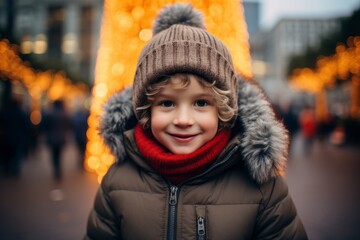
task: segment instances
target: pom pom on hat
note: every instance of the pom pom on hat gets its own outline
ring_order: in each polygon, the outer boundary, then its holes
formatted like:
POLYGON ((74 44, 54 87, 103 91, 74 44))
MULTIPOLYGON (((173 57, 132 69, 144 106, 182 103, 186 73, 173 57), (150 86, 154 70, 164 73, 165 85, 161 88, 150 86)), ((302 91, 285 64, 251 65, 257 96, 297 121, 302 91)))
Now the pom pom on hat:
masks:
POLYGON ((193 9, 192 5, 186 4, 176 3, 178 4, 171 5, 166 7, 160 12, 158 16, 155 20, 155 24, 153 30, 154 35, 170 27, 175 24, 179 24, 206 29, 203 22, 203 18, 201 13, 193 9))

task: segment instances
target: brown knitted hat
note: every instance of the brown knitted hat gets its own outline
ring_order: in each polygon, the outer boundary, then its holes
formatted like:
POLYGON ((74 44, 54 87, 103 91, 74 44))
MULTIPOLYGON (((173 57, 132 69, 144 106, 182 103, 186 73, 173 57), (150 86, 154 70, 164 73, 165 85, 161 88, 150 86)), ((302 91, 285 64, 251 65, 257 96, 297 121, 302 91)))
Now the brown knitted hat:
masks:
MULTIPOLYGON (((188 4, 175 4, 164 8, 155 21, 155 26, 153 30, 154 36, 150 41, 143 49, 139 58, 133 86, 133 94, 134 108, 144 106, 147 102, 147 98, 145 94, 146 87, 156 82, 161 78, 165 76, 177 73, 188 73, 197 75, 210 82, 216 81, 215 85, 222 90, 230 90, 228 96, 230 100, 229 105, 237 110, 236 74, 233 65, 231 56, 225 45, 218 39, 205 30, 203 26, 201 14, 193 10, 192 6, 188 4)), ((135 114, 139 118, 137 111, 135 109, 135 114)))

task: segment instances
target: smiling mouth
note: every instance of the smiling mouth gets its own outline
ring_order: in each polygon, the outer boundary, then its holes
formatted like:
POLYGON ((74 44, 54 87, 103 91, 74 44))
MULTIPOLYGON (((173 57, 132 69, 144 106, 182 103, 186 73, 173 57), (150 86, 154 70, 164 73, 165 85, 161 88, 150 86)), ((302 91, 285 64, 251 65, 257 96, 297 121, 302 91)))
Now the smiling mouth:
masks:
POLYGON ((194 134, 188 135, 190 134, 185 135, 179 134, 168 134, 178 142, 183 143, 191 142, 197 135, 198 134, 194 134))

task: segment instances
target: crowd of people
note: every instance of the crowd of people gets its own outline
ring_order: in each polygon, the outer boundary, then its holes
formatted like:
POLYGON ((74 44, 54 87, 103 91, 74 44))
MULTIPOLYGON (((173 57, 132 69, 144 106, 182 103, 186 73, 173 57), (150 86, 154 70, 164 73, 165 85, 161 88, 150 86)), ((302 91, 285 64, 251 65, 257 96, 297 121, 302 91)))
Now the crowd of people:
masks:
POLYGON ((62 154, 66 146, 69 142, 76 144, 78 151, 78 159, 74 159, 79 162, 79 168, 83 170, 83 164, 86 142, 86 138, 88 111, 85 107, 79 107, 77 111, 69 112, 66 107, 65 103, 61 100, 50 102, 48 107, 42 113, 41 122, 36 125, 30 122, 30 111, 26 111, 22 99, 12 94, 8 94, 7 98, 4 99, 0 111, 0 170, 4 175, 17 177, 21 175, 21 167, 23 162, 27 159, 29 155, 36 153, 38 149, 39 143, 44 143, 49 152, 49 159, 53 170, 52 174, 55 181, 61 181, 62 177, 62 154))
POLYGON ((316 117, 315 107, 307 105, 301 106, 289 103, 276 105, 274 103, 275 112, 277 113, 277 117, 281 120, 287 129, 291 140, 293 140, 295 135, 300 134, 304 142, 304 154, 310 153, 312 145, 315 140, 318 140, 323 143, 327 142, 339 146, 350 144, 360 144, 360 121, 349 117, 328 113, 326 117, 320 120, 316 117))

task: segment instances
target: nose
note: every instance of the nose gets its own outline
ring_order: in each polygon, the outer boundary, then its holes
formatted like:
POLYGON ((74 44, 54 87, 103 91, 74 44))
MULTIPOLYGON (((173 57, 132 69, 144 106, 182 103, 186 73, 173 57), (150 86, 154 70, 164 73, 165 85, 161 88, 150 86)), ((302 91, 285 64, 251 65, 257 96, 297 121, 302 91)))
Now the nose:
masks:
POLYGON ((193 115, 191 109, 185 106, 183 107, 179 107, 179 108, 176 113, 176 115, 174 118, 174 122, 173 120, 174 125, 181 127, 186 127, 190 126, 194 124, 193 115))

